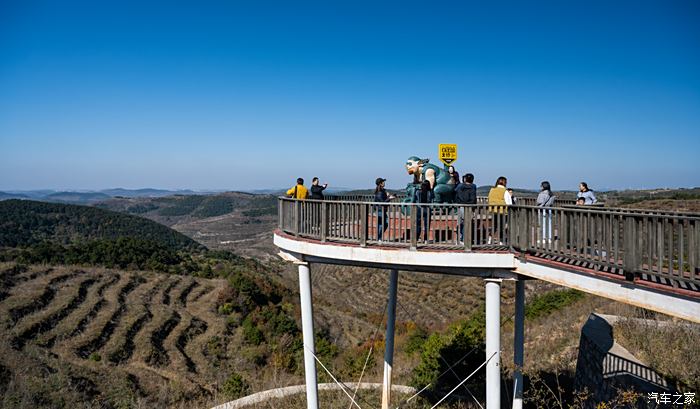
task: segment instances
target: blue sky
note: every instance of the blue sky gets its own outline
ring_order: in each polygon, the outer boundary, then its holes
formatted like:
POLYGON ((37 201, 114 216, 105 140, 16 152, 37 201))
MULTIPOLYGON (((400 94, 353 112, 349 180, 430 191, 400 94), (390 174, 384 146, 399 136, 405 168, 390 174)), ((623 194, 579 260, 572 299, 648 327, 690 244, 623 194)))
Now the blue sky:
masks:
POLYGON ((459 144, 458 171, 475 173, 478 184, 491 184, 500 174, 508 177, 511 186, 536 189, 541 180, 550 180, 554 189, 574 189, 582 179, 595 189, 606 188, 700 186, 700 3, 696 1, 618 2, 601 1, 501 2, 338 2, 72 2, 4 0, 0 10, 0 190, 49 188, 60 189, 139 188, 248 189, 285 187, 297 177, 319 176, 333 186, 372 187, 376 176, 387 177, 389 187, 401 187, 410 181, 402 165, 413 154, 437 161, 437 143, 459 144))

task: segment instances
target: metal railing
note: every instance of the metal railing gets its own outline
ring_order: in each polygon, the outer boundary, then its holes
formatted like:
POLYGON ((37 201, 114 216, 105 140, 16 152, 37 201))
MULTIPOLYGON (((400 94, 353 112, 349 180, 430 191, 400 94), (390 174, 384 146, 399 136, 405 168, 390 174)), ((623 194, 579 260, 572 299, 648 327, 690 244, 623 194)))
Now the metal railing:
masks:
POLYGON ((279 229, 289 234, 313 240, 356 244, 360 246, 378 245, 412 249, 426 248, 458 251, 491 250, 513 251, 582 263, 588 268, 621 274, 630 279, 642 274, 668 280, 667 284, 700 291, 700 215, 671 213, 665 214, 635 212, 593 207, 558 207, 546 208, 522 205, 510 206, 393 203, 378 203, 367 201, 322 201, 279 198, 279 229))

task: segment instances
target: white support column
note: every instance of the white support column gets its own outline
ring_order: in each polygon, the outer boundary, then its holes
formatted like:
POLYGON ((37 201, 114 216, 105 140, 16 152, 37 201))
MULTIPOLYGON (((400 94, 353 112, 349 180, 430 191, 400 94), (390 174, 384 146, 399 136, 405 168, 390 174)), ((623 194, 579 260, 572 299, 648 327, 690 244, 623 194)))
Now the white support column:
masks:
POLYGON ((501 409, 500 400, 501 396, 500 349, 500 288, 502 279, 486 279, 485 290, 486 312, 486 359, 491 358, 486 365, 486 409, 501 409))
POLYGON ((300 263, 298 265, 300 296, 301 304, 303 341, 304 347, 304 362, 307 405, 307 409, 318 409, 318 394, 316 364, 314 356, 315 352, 311 285, 310 271, 308 263, 300 263))
POLYGON ((523 377, 522 370, 524 362, 524 321, 525 299, 525 281, 521 278, 516 281, 515 304, 514 339, 514 363, 515 367, 514 378, 514 385, 512 409, 522 409, 523 401, 523 377))
POLYGON ((387 324, 385 340, 384 373, 383 381, 382 404, 382 409, 389 409, 391 394, 391 386, 394 346, 394 339, 396 312, 398 277, 398 270, 394 269, 390 270, 389 285, 387 324))

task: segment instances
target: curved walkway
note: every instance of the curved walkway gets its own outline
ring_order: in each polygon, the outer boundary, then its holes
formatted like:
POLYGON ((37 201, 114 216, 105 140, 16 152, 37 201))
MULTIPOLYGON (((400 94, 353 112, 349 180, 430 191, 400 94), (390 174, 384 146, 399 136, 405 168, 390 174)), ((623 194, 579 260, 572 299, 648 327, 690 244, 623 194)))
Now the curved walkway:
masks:
MULTIPOLYGON (((268 390, 260 392, 232 401, 216 406, 211 409, 234 409, 243 408, 252 405, 265 402, 271 399, 278 399, 298 394, 302 394, 306 392, 306 385, 298 385, 268 390)), ((416 389, 409 386, 397 385, 392 385, 392 391, 407 394, 416 394, 416 389)), ((335 383, 322 383, 317 385, 320 391, 339 390, 340 386, 335 383)), ((358 389, 382 389, 382 383, 360 383, 358 389)), ((354 390, 358 383, 347 383, 344 385, 353 390, 354 390)))

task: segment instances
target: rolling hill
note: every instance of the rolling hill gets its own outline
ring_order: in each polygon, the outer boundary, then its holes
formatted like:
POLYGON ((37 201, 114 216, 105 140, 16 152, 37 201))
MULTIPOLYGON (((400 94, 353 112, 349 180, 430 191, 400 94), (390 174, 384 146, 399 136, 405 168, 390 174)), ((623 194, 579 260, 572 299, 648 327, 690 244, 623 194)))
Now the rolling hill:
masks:
POLYGON ((186 236, 158 223, 139 217, 93 207, 22 200, 8 200, 0 202, 0 247, 23 247, 47 241, 62 244, 71 244, 103 239, 114 240, 127 237, 137 237, 141 239, 157 242, 174 250, 203 248, 200 244, 186 236))

